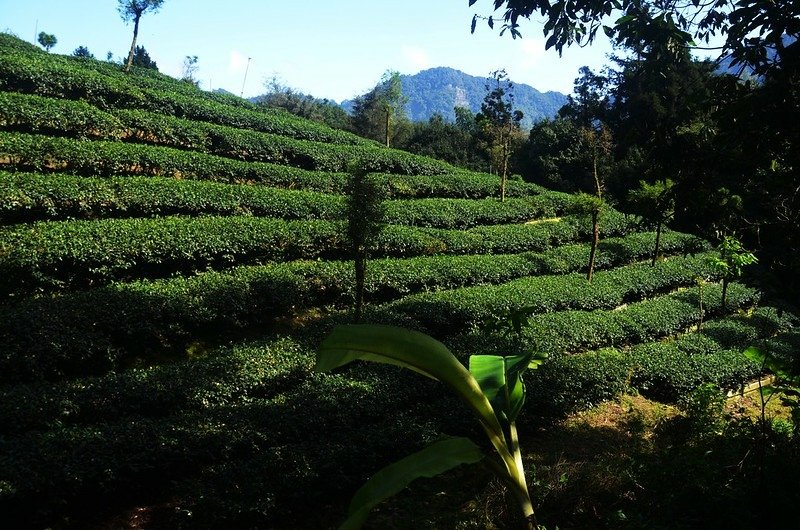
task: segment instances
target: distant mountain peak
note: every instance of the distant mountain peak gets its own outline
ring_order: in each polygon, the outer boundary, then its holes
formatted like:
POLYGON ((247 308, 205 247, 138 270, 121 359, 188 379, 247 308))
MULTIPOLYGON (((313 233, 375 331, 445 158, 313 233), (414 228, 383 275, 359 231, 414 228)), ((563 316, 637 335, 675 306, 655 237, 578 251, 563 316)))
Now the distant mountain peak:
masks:
MULTIPOLYGON (((401 75, 401 81, 404 94, 409 98, 406 107, 407 116, 413 121, 427 121, 435 114, 441 114, 446 120, 455 121, 454 107, 468 107, 474 114, 478 112, 486 94, 487 76, 473 76, 451 67, 438 66, 424 70, 412 75, 401 75)), ((523 127, 528 128, 541 119, 554 117, 559 109, 568 101, 566 95, 555 91, 542 92, 526 84, 518 83, 512 81, 513 85, 515 108, 524 112, 523 127)), ((352 110, 352 100, 346 100, 340 105, 348 111, 352 110)))

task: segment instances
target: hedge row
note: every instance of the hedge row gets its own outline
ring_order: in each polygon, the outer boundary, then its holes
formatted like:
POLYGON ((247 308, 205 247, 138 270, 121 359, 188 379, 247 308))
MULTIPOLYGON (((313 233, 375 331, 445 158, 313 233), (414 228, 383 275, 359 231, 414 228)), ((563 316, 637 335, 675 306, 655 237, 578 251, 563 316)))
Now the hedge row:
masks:
POLYGON ((466 330, 510 310, 528 308, 537 315, 570 309, 590 311, 613 309, 625 303, 656 295, 695 283, 696 278, 713 277, 713 269, 708 261, 708 253, 689 258, 672 257, 652 266, 648 263, 639 263, 596 273, 591 284, 586 279, 585 274, 577 273, 553 276, 526 277, 500 285, 478 286, 434 293, 425 293, 409 296, 389 305, 388 310, 410 315, 427 329, 449 334, 466 330))
MULTIPOLYGON (((631 304, 618 311, 571 311, 538 315, 531 319, 532 326, 525 331, 526 340, 534 342, 536 348, 554 355, 609 346, 621 346, 649 341, 685 330, 697 323, 699 314, 699 297, 697 289, 689 289, 653 299, 631 304)), ((739 284, 733 284, 734 289, 729 293, 729 309, 748 306, 758 301, 760 296, 758 291, 739 284)), ((703 318, 721 313, 721 285, 704 286, 703 318)))
POLYGON ((120 120, 107 112, 102 111, 83 101, 58 100, 36 96, 5 92, 0 92, 0 127, 11 130, 33 133, 84 138, 118 139, 124 136, 125 130, 120 120))
MULTIPOLYGON (((12 381, 59 377, 66 373, 75 375, 113 370, 137 357, 151 358, 174 353, 182 354, 192 340, 215 340, 243 327, 257 323, 267 324, 296 310, 333 304, 339 306, 352 304, 354 276, 352 263, 347 261, 314 261, 236 268, 229 272, 206 272, 193 277, 119 284, 55 297, 28 299, 0 312, 0 348, 6 355, 0 372, 12 381)), ((589 247, 584 244, 563 245, 540 254, 456 256, 437 256, 406 259, 383 259, 369 261, 366 287, 367 299, 374 303, 388 301, 410 293, 426 290, 448 289, 482 283, 498 283, 529 275, 571 272, 585 267, 589 247)), ((649 255, 654 234, 635 234, 624 238, 610 239, 601 243, 598 266, 606 268, 619 265, 649 255)), ((690 236, 671 233, 663 235, 664 252, 680 252, 693 249, 695 240, 690 236)))
POLYGON ((253 185, 238 185, 157 177, 117 177, 97 178, 60 174, 11 173, 0 171, 0 222, 7 224, 45 220, 88 219, 115 217, 143 217, 173 215, 248 215, 289 219, 342 219, 346 214, 345 196, 309 191, 284 189, 253 185))
MULTIPOLYGON (((347 497, 376 469, 420 447, 422 442, 456 421, 417 406, 422 395, 435 404, 442 401, 440 385, 410 376, 406 378, 350 371, 348 377, 310 373, 313 352, 286 339, 238 347, 210 358, 111 375, 101 379, 79 381, 74 384, 32 388, 30 393, 20 386, 4 393, 20 407, 11 411, 4 401, 0 415, 9 420, 9 425, 27 429, 0 438, 0 508, 11 527, 35 526, 50 527, 88 513, 103 517, 103 506, 134 505, 146 490, 148 498, 178 498, 182 509, 167 526, 186 528, 204 527, 207 521, 231 527, 318 527, 295 509, 305 503, 346 505, 347 497), (336 480, 342 491, 329 492, 331 480, 336 480), (353 438, 361 442, 354 450, 353 438)), ((463 432, 470 419, 464 414, 455 433, 463 432)))
POLYGON ((112 112, 125 128, 127 137, 154 144, 201 151, 222 156, 244 160, 285 164, 311 170, 324 171, 346 171, 349 164, 356 160, 364 161, 367 171, 405 174, 436 175, 455 171, 454 167, 442 161, 376 145, 340 145, 296 139, 288 137, 187 120, 164 115, 135 110, 122 110, 112 112))
POLYGON ((195 120, 309 140, 350 145, 377 145, 351 133, 334 129, 275 109, 258 109, 254 106, 230 105, 232 99, 212 96, 178 81, 167 79, 157 87, 153 86, 154 78, 140 72, 126 75, 118 67, 94 61, 84 61, 48 54, 28 54, 0 48, 0 91, 19 92, 47 97, 84 101, 104 110, 120 108, 140 109, 195 120))
POLYGON ((702 330, 681 335, 676 338, 634 345, 628 349, 606 348, 574 355, 555 357, 526 377, 528 396, 526 408, 537 414, 557 416, 588 408, 612 398, 630 387, 653 399, 676 403, 701 384, 710 382, 729 389, 735 389, 756 375, 757 369, 741 353, 750 344, 778 348, 797 339, 796 332, 786 331, 797 325, 796 319, 771 307, 762 307, 748 314, 739 314, 709 321, 704 324, 702 330))
MULTIPOLYGON (((690 288, 642 301, 629 304, 612 311, 604 310, 585 311, 571 310, 533 315, 529 320, 531 326, 524 328, 520 343, 515 346, 511 340, 480 332, 473 332, 453 336, 459 348, 465 351, 493 353, 501 353, 513 347, 532 348, 546 353, 555 359, 561 356, 609 347, 622 347, 655 340, 686 331, 700 321, 698 288, 690 288)), ((721 285, 711 284, 703 287, 703 320, 723 313, 721 305, 721 285)), ((731 284, 732 290, 728 310, 748 306, 758 301, 760 296, 758 291, 739 284, 731 284)), ((417 322, 410 314, 406 320, 410 322, 417 322)), ((426 328, 421 324, 415 324, 420 328, 426 328)))
MULTIPOLYGON (((0 232, 0 293, 18 295, 37 291, 91 286, 132 278, 162 277, 177 272, 190 272, 241 264, 320 258, 335 259, 349 256, 344 222, 316 220, 287 220, 236 216, 226 217, 204 216, 39 222, 32 225, 17 225, 0 232)), ((403 257, 439 254, 480 254, 540 251, 579 239, 591 230, 587 219, 566 216, 562 221, 529 225, 502 225, 479 227, 464 231, 387 225, 378 238, 376 256, 403 257)), ((608 235, 623 235, 633 228, 633 221, 620 215, 616 229, 608 235)))
MULTIPOLYGON (((348 180, 345 173, 316 172, 275 164, 260 162, 246 162, 218 156, 157 146, 104 141, 83 141, 60 137, 52 137, 0 131, 0 163, 25 171, 52 170, 87 176, 146 175, 236 183, 256 183, 285 188, 299 188, 330 193, 342 193, 348 180)), ((457 172, 452 174, 434 176, 379 174, 374 177, 384 184, 389 196, 397 198, 434 197, 479 199, 496 195, 499 187, 497 177, 467 172, 457 172)), ((522 197, 540 193, 545 190, 538 186, 521 182, 508 183, 508 197, 522 197)))
POLYGON ((648 397, 673 403, 686 396, 701 384, 711 382, 730 390, 736 389, 757 375, 758 368, 743 355, 743 350, 750 345, 760 345, 764 340, 797 324, 796 319, 787 313, 781 314, 772 307, 757 309, 750 314, 738 315, 705 323, 699 331, 680 336, 674 340, 635 345, 626 353, 632 366, 631 385, 648 397))
POLYGON ((31 171, 54 170, 87 176, 146 175, 236 183, 257 183, 286 188, 301 188, 314 191, 337 192, 343 190, 348 175, 337 173, 313 172, 277 164, 251 163, 200 153, 184 151, 171 148, 103 141, 84 141, 60 137, 50 137, 17 133, 0 132, 0 161, 19 169, 31 171))
POLYGON ((434 175, 451 172, 456 169, 444 162, 376 145, 344 145, 301 140, 289 137, 187 120, 150 112, 126 109, 109 112, 103 112, 82 101, 60 100, 16 93, 0 92, 0 126, 11 130, 82 138, 87 137, 130 140, 186 150, 192 150, 241 160, 274 163, 318 171, 345 171, 353 160, 363 160, 367 170, 374 172, 434 175))
MULTIPOLYGON (((347 213, 345 196, 298 190, 287 190, 265 186, 233 185, 201 181, 190 181, 159 177, 116 177, 96 178, 59 174, 12 173, 0 171, 0 223, 15 223, 42 220, 87 219, 103 217, 134 217, 164 215, 191 215, 208 214, 227 215, 244 214, 292 219, 343 219, 347 213)), ((507 199, 504 203, 495 200, 443 199, 390 200, 384 202, 384 219, 387 223, 444 228, 467 228, 485 224, 505 224, 568 213, 572 206, 572 196, 555 192, 547 192, 532 197, 507 199)))

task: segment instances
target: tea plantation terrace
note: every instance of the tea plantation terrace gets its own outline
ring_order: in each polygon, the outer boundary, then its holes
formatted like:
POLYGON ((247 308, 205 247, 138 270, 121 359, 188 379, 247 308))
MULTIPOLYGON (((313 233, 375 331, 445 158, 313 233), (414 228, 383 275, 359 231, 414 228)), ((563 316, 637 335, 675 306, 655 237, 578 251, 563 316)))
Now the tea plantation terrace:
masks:
POLYGON ((444 433, 458 435, 477 428, 449 411, 456 406, 435 383, 383 367, 359 365, 328 376, 312 372, 315 349, 334 324, 351 322, 355 283, 346 227, 348 165, 357 159, 386 192, 384 227, 367 270, 365 321, 406 326, 434 335, 463 359, 476 352, 501 353, 520 346, 548 353, 550 359, 528 378, 529 405, 518 423, 534 443, 537 426, 631 390, 672 404, 705 381, 734 390, 759 372, 740 352, 752 344, 788 356, 800 346, 797 317, 763 300, 756 287, 732 282, 725 307, 710 259, 712 247, 691 235, 665 230, 657 263, 650 265, 656 233, 639 218, 611 209, 604 213, 594 281, 585 280, 592 228, 573 196, 520 181, 509 182, 506 202, 497 200, 499 177, 463 170, 227 95, 206 92, 148 69, 124 74, 116 63, 49 54, 8 34, 0 37, 0 513, 11 527, 108 527, 142 509, 164 528, 224 527, 319 528, 341 519, 351 493, 374 471, 444 433), (530 325, 518 339, 494 334, 484 324, 512 309, 531 308, 530 325))

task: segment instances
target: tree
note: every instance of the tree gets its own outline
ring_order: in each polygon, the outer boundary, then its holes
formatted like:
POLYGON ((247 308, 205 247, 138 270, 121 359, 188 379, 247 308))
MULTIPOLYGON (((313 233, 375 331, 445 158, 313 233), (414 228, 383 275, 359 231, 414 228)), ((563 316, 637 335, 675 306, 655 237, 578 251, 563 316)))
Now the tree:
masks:
POLYGON ((409 138, 399 147, 413 153, 440 159, 455 165, 469 169, 479 171, 485 168, 486 162, 476 145, 474 116, 468 110, 456 107, 456 113, 466 110, 466 114, 461 113, 462 125, 447 122, 440 114, 435 114, 426 122, 417 122, 413 124, 413 129, 409 138), (467 119, 472 122, 472 127, 466 124, 467 119))
POLYGON ((43 47, 49 52, 57 43, 57 38, 52 34, 48 34, 44 32, 40 32, 38 36, 38 40, 39 44, 43 47))
POLYGON ((595 195, 580 193, 577 198, 577 204, 578 210, 590 216, 592 224, 592 238, 587 275, 587 280, 591 283, 595 266, 596 254, 599 243, 600 231, 599 226, 600 216, 606 205, 603 195, 604 188, 603 179, 598 169, 600 159, 607 156, 610 150, 611 138, 608 130, 602 127, 598 130, 586 127, 581 130, 586 144, 590 147, 592 159, 592 175, 595 186, 595 195))
MULTIPOLYGON (((718 35, 726 37, 721 51, 731 56, 733 65, 739 64, 751 67, 756 75, 763 75, 787 61, 796 61, 800 50, 796 40, 800 35, 800 3, 795 0, 742 0, 737 2, 722 0, 716 1, 682 0, 665 2, 660 0, 573 0, 569 2, 558 0, 493 0, 494 10, 505 10, 496 20, 502 23, 501 34, 508 32, 514 38, 520 37, 520 18, 527 19, 537 13, 544 18, 545 49, 555 48, 560 54, 564 47, 576 43, 581 46, 593 43, 599 29, 619 44, 632 48, 650 47, 657 53, 675 54, 689 46, 695 46, 695 40, 708 43, 710 38, 718 35), (794 43, 788 46, 784 41, 784 34, 795 38, 794 43)), ((473 33, 479 18, 485 19, 490 27, 494 28, 495 18, 474 14, 472 22, 473 33)), ((470 7, 478 0, 469 0, 470 7)))
POLYGON ((95 59, 94 55, 89 51, 87 47, 83 46, 79 46, 71 53, 75 57, 88 58, 95 59))
POLYGON ((367 262, 370 253, 375 245, 377 237, 383 228, 383 190, 377 182, 369 177, 361 162, 352 164, 349 168, 349 177, 347 193, 347 226, 348 236, 354 261, 356 284, 356 296, 355 319, 357 323, 361 321, 367 268, 367 262))
POLYGON ((150 69, 158 71, 157 63, 151 58, 146 50, 143 46, 137 46, 134 55, 132 64, 138 67, 150 69))
POLYGON ((731 236, 725 236, 717 249, 719 253, 717 257, 710 258, 710 262, 716 271, 722 278, 722 309, 726 311, 727 301, 727 290, 729 282, 741 276, 744 266, 753 264, 758 262, 758 259, 750 252, 745 249, 739 240, 731 236))
POLYGON ((671 179, 667 179, 651 184, 641 180, 639 188, 629 191, 628 199, 634 210, 645 218, 656 224, 656 232, 655 245, 650 265, 655 266, 660 249, 660 243, 662 228, 675 214, 674 183, 671 179))
POLYGON ((505 200, 506 185, 509 169, 509 164, 515 133, 519 133, 523 113, 518 110, 513 110, 513 84, 509 81, 505 70, 498 70, 491 72, 490 81, 486 84, 487 93, 481 106, 481 110, 476 116, 476 121, 485 143, 486 150, 493 165, 501 176, 500 193, 501 202, 505 200))
POLYGON ((349 131, 353 131, 352 119, 346 111, 335 102, 327 99, 321 99, 298 91, 284 84, 276 76, 265 82, 267 92, 257 98, 257 104, 267 107, 284 109, 292 114, 323 123, 331 127, 349 131))
POLYGON ((404 108, 409 98, 403 95, 401 81, 399 72, 395 71, 386 71, 381 80, 382 89, 379 93, 379 100, 384 109, 385 117, 385 143, 388 148, 390 146, 391 126, 392 118, 401 119, 405 119, 405 112, 404 108))
POLYGON ((528 138, 519 155, 521 166, 526 179, 544 186, 566 192, 584 191, 588 192, 594 189, 593 176, 591 172, 592 163, 590 146, 586 144, 587 137, 582 133, 582 128, 569 119, 559 118, 553 120, 547 119, 535 123, 531 129, 528 138))
POLYGON ((146 12, 157 12, 161 7, 164 0, 118 0, 118 11, 123 21, 128 22, 133 21, 134 25, 133 36, 127 61, 124 70, 129 71, 133 63, 133 59, 138 35, 140 18, 146 12))
POLYGON ((186 82, 195 86, 199 86, 199 81, 195 77, 196 74, 199 68, 197 65, 198 60, 198 56, 190 56, 186 55, 184 61, 183 60, 181 81, 186 82))
POLYGON ((353 121, 356 131, 363 136, 383 141, 388 148, 393 141, 398 139, 398 129, 401 124, 407 121, 405 110, 407 99, 403 94, 401 80, 399 72, 387 70, 376 87, 368 93, 356 98, 353 107, 353 121))

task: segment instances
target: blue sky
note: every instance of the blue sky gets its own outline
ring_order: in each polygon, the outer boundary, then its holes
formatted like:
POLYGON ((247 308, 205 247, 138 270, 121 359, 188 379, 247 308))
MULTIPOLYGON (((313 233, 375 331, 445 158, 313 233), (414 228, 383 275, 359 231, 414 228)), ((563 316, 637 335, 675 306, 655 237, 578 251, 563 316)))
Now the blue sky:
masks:
MULTIPOLYGON (((266 80, 276 76, 284 84, 312 95, 342 101, 371 89, 388 68, 408 75, 434 66, 449 66, 481 77, 493 70, 504 67, 515 82, 529 84, 542 91, 555 90, 569 94, 580 66, 586 65, 599 70, 611 50, 604 37, 589 48, 569 48, 560 58, 554 50, 545 51, 541 22, 530 21, 522 27, 523 39, 513 40, 479 23, 475 35, 469 33, 473 13, 491 14, 492 0, 480 0, 470 8, 467 0, 229 0, 225 1, 165 0, 160 12, 142 17, 138 44, 144 45, 163 73, 178 77, 185 55, 198 56, 200 88, 223 88, 239 95, 243 86, 245 97, 264 93, 266 80), (245 84, 248 56, 251 60, 245 84)), ((127 55, 133 27, 124 23, 117 12, 117 0, 0 0, 0 29, 34 42, 37 30, 53 34, 59 39, 53 53, 68 54, 82 44, 101 59, 110 50, 116 59, 127 55)))

